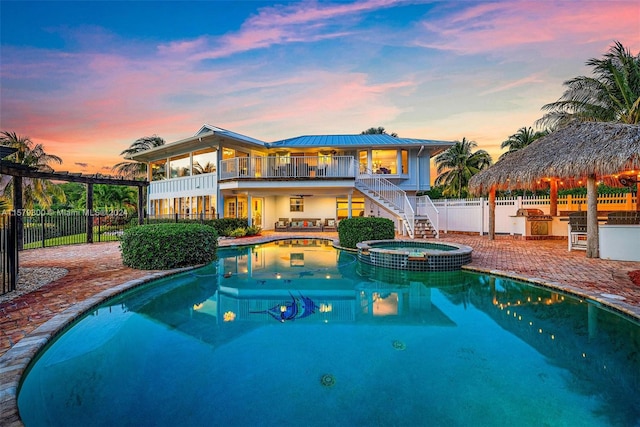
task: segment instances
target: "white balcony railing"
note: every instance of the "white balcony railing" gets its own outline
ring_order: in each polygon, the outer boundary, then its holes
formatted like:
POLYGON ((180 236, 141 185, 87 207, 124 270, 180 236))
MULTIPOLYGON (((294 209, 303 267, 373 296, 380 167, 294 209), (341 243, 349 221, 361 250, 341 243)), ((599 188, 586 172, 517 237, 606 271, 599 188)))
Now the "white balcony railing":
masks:
POLYGON ((288 178, 355 178, 356 174, 355 163, 353 156, 336 156, 328 157, 308 156, 276 157, 244 157, 222 160, 220 164, 220 179, 265 179, 288 178))
POLYGON ((217 178, 216 173, 206 173, 191 176, 181 177, 164 180, 152 181, 148 187, 149 194, 151 199, 167 198, 176 197, 176 193, 182 196, 193 196, 200 195, 215 194, 217 190, 217 178))

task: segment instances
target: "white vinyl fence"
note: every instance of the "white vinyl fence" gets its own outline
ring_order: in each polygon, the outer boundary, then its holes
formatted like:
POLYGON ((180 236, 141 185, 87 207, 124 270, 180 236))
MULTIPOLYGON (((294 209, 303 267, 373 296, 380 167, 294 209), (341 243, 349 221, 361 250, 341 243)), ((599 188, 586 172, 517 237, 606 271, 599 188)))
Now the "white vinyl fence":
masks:
MULTIPOLYGON (((435 220, 433 209, 427 211, 428 198, 423 196, 415 199, 416 216, 428 216, 433 222, 437 222, 439 230, 445 232, 474 232, 482 234, 488 233, 488 216, 489 208, 488 199, 484 198, 466 199, 438 199, 432 200, 434 206, 437 211, 435 220)), ((513 234, 517 232, 513 218, 519 208, 541 209, 548 216, 550 207, 550 197, 524 197, 520 196, 511 198, 496 198, 496 215, 495 232, 503 234, 513 234)), ((587 203, 586 196, 572 196, 559 196, 557 208, 558 217, 554 218, 554 223, 559 223, 554 229, 553 234, 559 236, 566 235, 566 219, 569 212, 586 210, 587 203), (565 220, 562 224, 562 217, 566 217, 565 220)), ((598 199, 598 211, 635 210, 636 196, 630 193, 624 194, 600 195, 598 199)))

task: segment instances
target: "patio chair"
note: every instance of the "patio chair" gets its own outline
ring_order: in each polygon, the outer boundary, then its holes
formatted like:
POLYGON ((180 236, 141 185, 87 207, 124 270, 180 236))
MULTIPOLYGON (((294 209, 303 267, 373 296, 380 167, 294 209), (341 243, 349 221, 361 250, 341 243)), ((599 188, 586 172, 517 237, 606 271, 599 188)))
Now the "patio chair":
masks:
POLYGON ((323 231, 337 231, 337 223, 335 219, 333 218, 328 218, 324 220, 323 231))
POLYGON ((586 242, 587 236, 587 211, 582 212, 569 213, 568 236, 568 250, 570 251, 574 249, 579 250, 586 250, 587 246, 586 242))
POLYGON ((290 223, 288 218, 279 218, 279 219, 275 224, 274 230, 277 231, 288 231, 289 229, 289 225, 290 223))
POLYGON ((640 211, 618 211, 609 213, 607 217, 607 224, 628 225, 640 224, 640 211))

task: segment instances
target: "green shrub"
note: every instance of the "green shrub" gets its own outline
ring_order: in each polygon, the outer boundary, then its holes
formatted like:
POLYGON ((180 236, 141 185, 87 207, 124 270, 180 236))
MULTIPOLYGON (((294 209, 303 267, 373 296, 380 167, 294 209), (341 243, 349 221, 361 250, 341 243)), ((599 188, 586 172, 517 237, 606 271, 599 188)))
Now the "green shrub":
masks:
POLYGON ((204 221, 204 223, 211 226, 215 229, 219 236, 230 236, 230 233, 239 228, 248 228, 248 222, 246 218, 221 218, 217 219, 204 221))
POLYGON ((246 218, 229 218, 209 219, 203 220, 196 218, 192 219, 186 218, 181 218, 177 219, 173 217, 166 217, 164 218, 147 218, 146 222, 149 224, 168 223, 193 223, 204 224, 213 227, 219 236, 230 236, 230 233, 239 228, 248 228, 248 222, 246 218))
POLYGON ((239 227, 241 228, 237 228, 229 233, 229 236, 232 237, 243 237, 247 235, 247 229, 245 228, 239 227))
POLYGON ((216 258, 217 240, 218 235, 212 227, 201 224, 165 224, 144 225, 127 229, 123 234, 120 247, 124 265, 138 269, 157 269, 162 270, 208 263, 216 258))
POLYGON ((252 236, 260 234, 262 230, 262 228, 258 226, 254 225, 249 227, 246 230, 246 235, 248 236, 252 236))
POLYGON ((380 240, 393 239, 395 236, 395 230, 393 221, 387 218, 371 217, 358 217, 354 218, 349 218, 341 220, 338 226, 339 241, 341 246, 347 248, 356 248, 356 244, 363 241, 372 240, 380 240))

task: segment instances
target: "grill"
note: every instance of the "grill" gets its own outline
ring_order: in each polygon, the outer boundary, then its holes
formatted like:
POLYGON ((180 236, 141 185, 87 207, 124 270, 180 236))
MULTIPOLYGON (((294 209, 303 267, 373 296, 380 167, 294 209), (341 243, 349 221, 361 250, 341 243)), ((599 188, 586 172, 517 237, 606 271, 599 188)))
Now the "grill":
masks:
POLYGON ((551 215, 545 215, 542 210, 538 209, 530 209, 522 208, 517 210, 516 216, 521 217, 526 217, 527 221, 550 221, 553 219, 551 215))

